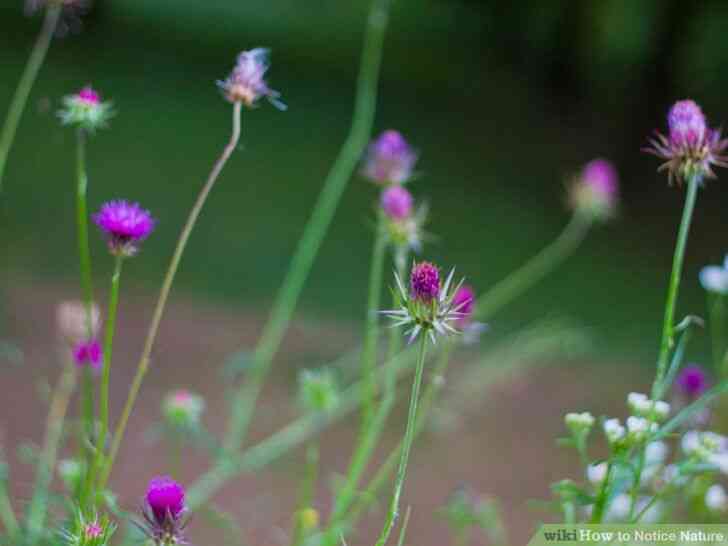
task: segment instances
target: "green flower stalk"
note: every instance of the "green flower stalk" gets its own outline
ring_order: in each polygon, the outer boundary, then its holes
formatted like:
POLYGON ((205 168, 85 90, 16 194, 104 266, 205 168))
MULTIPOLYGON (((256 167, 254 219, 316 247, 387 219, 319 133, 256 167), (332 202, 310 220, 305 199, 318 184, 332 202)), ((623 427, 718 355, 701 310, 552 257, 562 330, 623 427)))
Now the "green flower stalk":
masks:
POLYGON ((19 123, 30 93, 45 59, 60 18, 62 7, 60 3, 54 2, 47 7, 42 27, 12 99, 4 125, 0 134, 0 192, 2 191, 3 179, 9 153, 14 140, 19 123))

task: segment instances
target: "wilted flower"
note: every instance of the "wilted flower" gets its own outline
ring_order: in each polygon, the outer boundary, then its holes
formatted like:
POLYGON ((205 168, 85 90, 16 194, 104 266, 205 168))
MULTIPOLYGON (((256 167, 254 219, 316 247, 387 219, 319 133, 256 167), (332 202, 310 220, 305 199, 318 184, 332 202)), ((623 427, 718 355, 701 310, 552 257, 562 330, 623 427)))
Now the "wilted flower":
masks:
POLYGON ((723 265, 710 265, 702 268, 699 275, 699 279, 701 284, 706 291, 722 295, 728 295, 728 254, 724 260, 723 265))
POLYGON ((136 254, 140 242, 146 239, 153 230, 155 225, 155 221, 147 210, 142 209, 138 203, 130 203, 125 200, 109 201, 103 205, 98 213, 93 216, 94 223, 109 236, 109 248, 112 254, 128 257, 136 254))
POLYGON ((68 343, 73 344, 88 338, 89 334, 93 337, 98 334, 100 323, 100 313, 98 305, 92 304, 89 318, 84 302, 76 300, 68 300, 60 303, 56 309, 56 322, 59 333, 68 343))
POLYGON ((414 165, 417 159, 417 153, 413 150, 400 133, 394 130, 386 130, 380 136, 370 143, 363 163, 362 174, 371 181, 381 184, 401 184, 406 182, 411 178, 414 165))
POLYGON ((103 355, 100 343, 95 339, 77 343, 73 350, 73 357, 76 364, 79 367, 89 366, 92 370, 99 370, 102 364, 103 355))
POLYGON ((269 67, 269 50, 265 48, 256 48, 251 50, 241 52, 238 56, 234 69, 226 80, 217 82, 228 101, 234 103, 239 102, 250 108, 254 106, 261 97, 266 97, 273 105, 282 110, 287 108, 279 99, 280 93, 269 88, 265 81, 264 76, 269 67))
POLYGON ((389 219, 396 221, 401 221, 411 216, 413 209, 413 198, 409 191, 397 184, 388 187, 382 191, 380 202, 382 209, 389 219))
POLYGON ((331 370, 326 368, 315 370, 303 370, 299 375, 300 403, 307 411, 318 412, 323 412, 331 410, 337 405, 339 394, 335 376, 331 370))
POLYGON ((724 512, 728 507, 728 495, 723 487, 718 484, 714 484, 706 490, 705 499, 705 504, 708 509, 713 512, 724 512))
POLYGON ((147 525, 144 529, 147 534, 154 542, 156 546, 170 546, 178 544, 184 544, 183 532, 186 525, 186 518, 187 508, 185 502, 185 490, 182 486, 167 476, 152 478, 149 484, 146 495, 143 515, 147 525))
POLYGON ((63 106, 58 114, 61 120, 64 125, 73 125, 91 132, 95 131, 106 126, 109 120, 114 114, 111 101, 102 101, 100 94, 91 87, 87 86, 76 93, 71 95, 65 96, 62 100, 63 106))
POLYGON ((709 384, 706 372, 699 366, 695 364, 690 364, 683 368, 677 378, 676 384, 682 394, 691 399, 700 397, 708 388, 709 384))
POLYGON ((571 204, 574 209, 597 219, 607 219, 614 215, 617 207, 618 197, 618 174, 612 163, 604 159, 596 159, 586 164, 581 174, 572 185, 570 194, 571 204))
POLYGON ((728 140, 722 139, 720 129, 712 129, 707 126, 706 119, 700 107, 693 100, 681 100, 674 104, 668 114, 668 137, 656 131, 655 138, 650 140, 650 146, 643 150, 666 160, 658 170, 668 170, 670 184, 675 178, 679 184, 693 176, 715 178, 711 167, 715 165, 725 167, 728 159, 723 153, 728 145, 728 140))
POLYGON ((199 426, 201 418, 205 408, 205 402, 202 397, 185 389, 178 389, 166 395, 163 400, 162 405, 162 413, 168 424, 176 428, 189 429, 193 429, 199 426))
POLYGON ((395 279, 401 303, 400 309, 381 311, 385 315, 394 320, 393 327, 404 326, 412 326, 406 333, 410 343, 422 332, 426 333, 434 344, 436 334, 443 335, 459 333, 456 328, 457 322, 463 315, 453 301, 455 294, 462 284, 463 280, 456 286, 452 287, 452 280, 454 273, 454 269, 450 272, 443 286, 441 284, 438 267, 428 262, 413 263, 410 276, 409 290, 406 290, 399 276, 395 271, 395 279))

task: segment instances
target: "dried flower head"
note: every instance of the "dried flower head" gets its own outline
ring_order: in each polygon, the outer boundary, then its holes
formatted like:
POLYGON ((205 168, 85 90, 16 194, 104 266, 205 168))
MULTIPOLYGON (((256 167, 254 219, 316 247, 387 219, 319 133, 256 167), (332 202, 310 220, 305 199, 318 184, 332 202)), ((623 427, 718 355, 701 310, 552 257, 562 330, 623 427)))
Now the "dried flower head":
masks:
POLYGON ((386 130, 379 137, 370 143, 364 161, 362 172, 364 176, 373 182, 381 184, 401 184, 406 182, 411 178, 413 169, 417 159, 417 154, 410 146, 401 134, 394 130, 386 130))
POLYGON ((92 340, 80 341, 73 349, 73 357, 77 366, 81 368, 88 365, 92 370, 97 371, 100 369, 103 361, 102 348, 100 344, 97 340, 93 339, 92 340))
POLYGON ((695 364, 689 364, 682 369, 676 380, 676 385, 682 394, 691 399, 699 398, 709 387, 709 383, 707 375, 703 368, 695 364))
POLYGON ((143 512, 146 525, 143 529, 156 546, 168 546, 185 543, 183 532, 186 525, 187 508, 185 502, 185 491, 184 487, 167 476, 161 476, 152 479, 148 485, 143 512))
POLYGON ((571 187, 570 196, 571 205, 573 209, 589 215, 596 219, 605 220, 615 215, 618 201, 618 174, 612 163, 604 159, 595 159, 585 165, 581 173, 571 187))
POLYGON ((162 404, 162 413, 167 423, 175 428, 186 429, 194 429, 199 426, 205 407, 205 400, 200 396, 191 392, 186 389, 178 389, 167 394, 164 398, 162 404))
POLYGON ((102 101, 101 95, 90 86, 86 86, 76 93, 71 95, 65 96, 62 100, 63 105, 58 114, 63 125, 70 125, 84 129, 91 133, 95 132, 98 129, 106 127, 109 121, 114 114, 112 102, 108 101, 102 101))
POLYGON ((256 48, 251 50, 241 52, 238 56, 236 64, 228 78, 223 81, 217 81, 218 85, 223 92, 227 100, 232 103, 241 103, 250 108, 256 105, 260 97, 265 97, 276 107, 281 110, 285 110, 287 106, 279 100, 280 93, 269 88, 264 78, 266 72, 270 66, 269 59, 270 51, 265 48, 256 48))
POLYGON ((670 184, 676 179, 679 184, 695 175, 700 178, 716 178, 711 166, 715 165, 723 167, 728 166, 728 156, 724 155, 728 140, 722 139, 720 129, 712 129, 707 126, 706 119, 700 107, 693 100, 682 100, 675 103, 670 110, 667 117, 669 134, 666 136, 656 131, 654 139, 650 139, 650 146, 643 150, 666 160, 658 170, 667 170, 670 184))
POLYGON ((92 303, 90 317, 88 316, 85 304, 77 300, 68 300, 60 303, 56 309, 56 322, 58 331, 62 338, 70 344, 74 345, 80 341, 88 338, 90 333, 93 338, 98 334, 100 323, 100 313, 98 305, 92 303))
POLYGON ((382 191, 380 201, 382 210, 390 220, 399 222, 408 218, 412 215, 413 209, 413 198, 410 192, 401 186, 396 184, 388 187, 382 191))
POLYGON ((107 234, 109 247, 112 254, 129 257, 134 255, 138 250, 139 243, 146 239, 153 230, 156 223, 149 212, 145 210, 137 203, 130 203, 124 200, 118 200, 106 203, 102 206, 99 212, 93 216, 93 220, 101 230, 107 234))
POLYGON ((410 275, 409 290, 405 288, 399 276, 395 271, 395 279, 399 298, 401 303, 399 309, 387 310, 381 312, 394 321, 392 327, 405 326, 411 327, 406 333, 409 337, 410 344, 422 331, 429 336, 431 341, 435 343, 437 335, 446 335, 460 333, 456 325, 463 315, 453 300, 463 281, 452 287, 454 269, 450 272, 444 284, 441 283, 438 267, 428 262, 413 263, 410 275))

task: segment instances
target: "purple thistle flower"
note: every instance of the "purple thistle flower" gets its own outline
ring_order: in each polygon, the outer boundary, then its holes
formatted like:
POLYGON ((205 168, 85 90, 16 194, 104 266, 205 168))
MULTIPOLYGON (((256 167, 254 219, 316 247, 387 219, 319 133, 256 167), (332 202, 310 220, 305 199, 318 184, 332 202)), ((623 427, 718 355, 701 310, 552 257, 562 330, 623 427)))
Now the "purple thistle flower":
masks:
POLYGON ((728 167, 728 157, 723 153, 728 146, 728 139, 722 139, 720 129, 712 129, 707 126, 706 119, 700 107, 693 100, 680 100, 673 105, 667 116, 669 135, 666 136, 656 131, 655 136, 643 150, 666 160, 657 170, 667 170, 670 184, 675 179, 680 183, 692 176, 716 178, 711 166, 728 167))
POLYGON ((82 102, 88 105, 95 106, 101 103, 101 95, 90 86, 86 86, 79 91, 76 95, 76 99, 80 102, 82 102))
POLYGON ((413 198, 409 191, 399 185, 392 185, 382 192, 380 200, 381 206, 385 214, 391 219, 396 221, 406 219, 411 216, 413 208, 413 198))
POLYGON ((683 368, 677 378, 676 383, 681 392, 689 398, 693 399, 701 396, 709 387, 709 381, 706 372, 699 366, 695 364, 690 364, 683 368))
POLYGON ((113 255, 133 256, 138 249, 138 244, 149 236, 155 225, 155 221, 147 210, 142 209, 138 203, 130 203, 124 200, 109 201, 103 205, 98 213, 94 215, 93 219, 97 226, 109 236, 109 247, 113 255))
POLYGON ((590 215, 598 219, 607 219, 614 215, 617 206, 618 194, 618 174, 612 163, 607 160, 599 158, 591 161, 585 165, 580 175, 572 186, 570 196, 571 204, 574 209, 590 215))
POLYGON ((183 533, 186 524, 185 516, 187 512, 185 501, 185 488, 168 476, 160 476, 152 479, 148 485, 143 513, 147 525, 144 529, 148 536, 158 545, 185 544, 183 533))
POLYGON ((236 64, 228 78, 223 81, 218 81, 218 85, 224 93, 227 100, 232 103, 239 102, 250 108, 254 106, 261 97, 266 97, 273 105, 282 110, 287 108, 279 99, 280 93, 269 88, 264 78, 265 74, 269 67, 269 50, 264 48, 256 48, 251 50, 241 52, 238 56, 236 64))
POLYGON ((438 298, 440 291, 440 278, 438 268, 429 262, 414 263, 410 275, 410 291, 412 298, 428 303, 434 299, 438 298))
POLYGON ((94 339, 94 340, 78 342, 73 350, 73 357, 75 362, 78 367, 82 367, 88 365, 92 369, 96 371, 100 369, 103 358, 102 349, 100 343, 94 339))
POLYGON ((475 304, 475 293, 472 287, 467 284, 462 284, 455 293, 452 301, 453 309, 461 314, 457 322, 458 327, 462 329, 470 323, 475 304))
POLYGON ((386 130, 379 137, 370 143, 365 157, 362 171, 363 175, 375 183, 386 184, 400 184, 408 181, 412 175, 412 171, 418 155, 410 146, 401 134, 394 130, 386 130))

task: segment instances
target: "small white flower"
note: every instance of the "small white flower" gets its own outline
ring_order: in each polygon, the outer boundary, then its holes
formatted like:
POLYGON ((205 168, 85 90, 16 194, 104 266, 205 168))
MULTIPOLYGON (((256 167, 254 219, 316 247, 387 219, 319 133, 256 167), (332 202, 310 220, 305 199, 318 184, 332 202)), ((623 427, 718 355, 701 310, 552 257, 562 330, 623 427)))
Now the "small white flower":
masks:
POLYGON ((654 401, 648 398, 645 394, 633 392, 628 395, 628 405, 634 414, 641 417, 653 418, 653 417, 660 421, 666 419, 670 412, 670 406, 667 402, 661 401, 654 401))
POLYGON ((608 466, 606 462, 602 462, 600 463, 587 465, 586 472, 587 479, 592 485, 597 486, 601 484, 606 477, 608 466))
POLYGON ((572 429, 590 429, 594 424, 595 420, 592 414, 588 412, 581 413, 570 413, 566 414, 565 418, 565 422, 568 427, 572 429))
POLYGON ((626 422, 628 434, 631 439, 635 441, 640 441, 644 439, 648 433, 655 433, 658 429, 657 424, 649 421, 642 417, 630 416, 626 422))
POLYGON ((720 452, 712 455, 708 457, 707 461, 712 464, 716 466, 723 475, 728 475, 728 453, 724 452, 720 452))
POLYGON ((693 431, 685 432, 681 440, 681 447, 684 453, 689 457, 695 457, 700 460, 714 464, 720 468, 722 472, 728 473, 728 441, 724 436, 708 431, 693 431))
POLYGON ((668 485, 672 485, 676 487, 681 487, 686 484, 689 478, 681 473, 679 468, 676 464, 671 464, 666 466, 663 472, 662 480, 668 485))
POLYGON ((619 419, 613 418, 604 421, 603 428, 605 435, 607 439, 610 443, 615 443, 623 439, 626 433, 624 426, 621 425, 619 419))
POLYGON ((711 265, 705 267, 700 271, 699 278, 701 284, 706 291, 712 292, 724 295, 728 294, 728 255, 727 255, 722 266, 711 265))
POLYGON ((669 453, 669 447, 664 441, 652 441, 646 447, 645 455, 646 465, 658 465, 663 463, 666 459, 669 453))
POLYGON ((719 484, 715 484, 708 489, 705 495, 705 504, 708 509, 714 512, 724 512, 728 507, 728 495, 723 487, 719 484))

